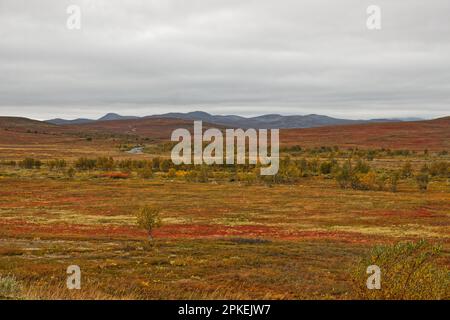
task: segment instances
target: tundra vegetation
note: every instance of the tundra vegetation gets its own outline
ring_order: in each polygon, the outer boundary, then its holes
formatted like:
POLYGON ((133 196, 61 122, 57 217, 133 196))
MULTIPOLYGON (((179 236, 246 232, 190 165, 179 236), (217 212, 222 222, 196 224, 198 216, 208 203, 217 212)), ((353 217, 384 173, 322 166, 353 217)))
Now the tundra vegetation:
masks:
POLYGON ((352 273, 352 280, 353 288, 359 299, 380 299, 385 300, 389 299, 404 300, 431 300, 450 299, 450 278, 447 269, 439 267, 438 260, 442 254, 442 247, 430 244, 423 240, 415 242, 403 242, 393 245, 383 245, 374 247, 367 256, 362 259, 352 273), (381 286, 379 290, 367 290, 365 279, 367 279, 367 266, 376 265, 381 269, 381 286))
POLYGON ((137 221, 137 225, 145 230, 148 234, 148 239, 152 241, 152 234, 153 230, 161 226, 162 223, 160 215, 160 210, 157 208, 153 208, 149 206, 142 206, 144 207, 140 208, 136 215, 137 221))
POLYGON ((449 299, 448 287, 450 204, 450 157, 447 150, 413 150, 327 146, 320 147, 282 146, 279 173, 274 176, 260 176, 259 165, 174 165, 170 160, 171 143, 135 142, 144 146, 144 154, 130 155, 124 152, 133 147, 133 141, 116 139, 115 152, 107 151, 111 144, 101 145, 101 136, 92 134, 93 139, 83 141, 83 147, 63 152, 57 144, 39 157, 25 149, 15 149, 16 155, 0 155, 0 298, 27 299, 285 299, 449 299), (66 267, 73 264, 80 265, 83 277, 82 290, 68 291, 65 286, 66 267), (365 270, 368 264, 378 264, 382 271, 382 290, 367 291, 365 270), (84 144, 94 144, 98 151, 87 150, 84 144), (151 248, 145 245, 150 234, 154 240, 151 248))

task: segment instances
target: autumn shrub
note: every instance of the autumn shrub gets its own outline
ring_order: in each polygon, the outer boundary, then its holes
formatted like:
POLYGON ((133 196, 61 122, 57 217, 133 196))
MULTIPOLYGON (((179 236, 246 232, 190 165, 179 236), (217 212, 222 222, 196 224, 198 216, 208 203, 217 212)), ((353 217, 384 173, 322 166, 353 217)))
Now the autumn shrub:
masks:
POLYGON ((156 157, 152 159, 152 169, 155 171, 159 171, 160 167, 160 163, 161 161, 159 157, 156 157))
MULTIPOLYGON (((293 183, 297 181, 301 176, 301 170, 293 163, 283 164, 283 162, 280 166, 278 173, 274 176, 274 183, 293 183)), ((257 176, 255 176, 255 173, 251 171, 247 173, 249 174, 255 178, 254 180, 256 180, 257 176)), ((246 179, 248 178, 247 176, 246 179)))
POLYGON ((384 172, 377 175, 376 176, 376 182, 375 180, 376 189, 379 191, 384 191, 386 187, 387 181, 389 180, 389 176, 385 173, 384 172))
POLYGON ((0 163, 0 165, 7 166, 15 167, 17 165, 16 161, 12 160, 8 161, 9 160, 1 160, 0 163))
POLYGON ((56 159, 52 160, 49 160, 47 163, 48 168, 51 170, 60 170, 64 169, 67 165, 67 162, 63 159, 56 159))
POLYGON ((160 214, 160 208, 151 207, 146 205, 139 209, 136 215, 137 221, 137 225, 142 228, 146 231, 148 235, 148 239, 151 240, 152 238, 152 234, 154 229, 161 226, 162 222, 160 214))
POLYGON ((416 182, 419 189, 422 192, 426 191, 428 188, 429 181, 429 177, 428 173, 418 173, 420 174, 416 175, 416 182))
POLYGON ((40 160, 37 160, 33 158, 26 158, 18 163, 21 168, 28 169, 38 169, 41 167, 42 163, 40 160))
POLYGON ((397 193, 398 186, 398 182, 400 178, 400 174, 397 172, 393 172, 389 175, 388 179, 390 191, 395 193, 396 191, 397 193))
POLYGON ((368 150, 366 153, 366 159, 369 161, 373 161, 376 155, 377 155, 377 151, 375 150, 368 150))
POLYGON ((65 173, 65 176, 70 179, 74 178, 76 174, 76 170, 72 167, 70 167, 70 169, 69 167, 65 173))
POLYGON ((188 170, 184 176, 185 180, 189 182, 195 182, 197 181, 198 173, 197 171, 193 170, 188 170))
POLYGON ((168 172, 169 169, 171 165, 170 160, 166 159, 164 159, 160 161, 159 170, 163 172, 168 172))
POLYGON ((170 178, 175 178, 177 174, 177 170, 174 168, 170 168, 167 174, 167 177, 170 178))
POLYGON ((408 178, 412 177, 413 173, 412 167, 410 162, 408 161, 402 166, 400 176, 402 178, 408 178))
POLYGON ((377 175, 373 172, 369 172, 365 174, 358 174, 352 181, 352 187, 353 189, 364 190, 374 190, 376 187, 377 179, 377 175))
POLYGON ((332 161, 328 161, 326 162, 322 162, 320 165, 320 173, 323 174, 330 174, 332 172, 333 166, 334 165, 332 161))
POLYGON ((354 172, 357 173, 365 174, 369 173, 370 169, 370 166, 364 161, 360 159, 359 159, 356 164, 354 168, 354 172))
POLYGON ((15 277, 10 275, 2 276, 0 274, 0 299, 16 299, 19 297, 21 290, 21 286, 19 282, 15 277))
POLYGON ((363 258, 350 273, 352 287, 355 298, 362 299, 387 299, 400 300, 423 299, 446 299, 450 298, 450 284, 449 272, 448 268, 439 264, 438 260, 442 253, 441 247, 430 244, 423 240, 416 242, 403 242, 393 245, 376 246, 363 258), (380 277, 381 281, 381 285, 380 289, 367 289, 367 280, 370 274, 367 274, 367 268, 374 265, 378 266, 381 272, 380 277))
POLYGON ((254 184, 257 180, 257 175, 251 172, 241 172, 237 174, 237 180, 243 182, 248 185, 254 184))
POLYGON ((151 166, 150 166, 143 168, 139 170, 138 171, 138 176, 143 179, 149 179, 153 177, 153 172, 151 166))
POLYGON ((95 159, 91 159, 84 157, 80 157, 82 158, 77 159, 75 163, 75 167, 80 170, 93 170, 96 166, 96 161, 95 159))
POLYGON ((436 161, 432 163, 431 164, 429 168, 429 172, 431 176, 450 177, 450 162, 442 161, 436 161))
POLYGON ((352 180, 353 176, 352 171, 351 164, 350 162, 346 162, 341 167, 336 170, 335 176, 336 180, 341 188, 349 188, 352 184, 352 180))
POLYGON ((131 159, 125 159, 117 162, 116 165, 119 168, 123 170, 121 171, 127 171, 127 172, 131 171, 133 167, 133 163, 131 159))
POLYGON ((101 170, 105 170, 105 171, 114 169, 115 163, 112 157, 98 157, 95 162, 95 166, 96 168, 101 170))
POLYGON ((207 166, 203 166, 203 164, 200 168, 200 169, 197 176, 197 181, 200 182, 205 183, 209 181, 210 172, 207 166))

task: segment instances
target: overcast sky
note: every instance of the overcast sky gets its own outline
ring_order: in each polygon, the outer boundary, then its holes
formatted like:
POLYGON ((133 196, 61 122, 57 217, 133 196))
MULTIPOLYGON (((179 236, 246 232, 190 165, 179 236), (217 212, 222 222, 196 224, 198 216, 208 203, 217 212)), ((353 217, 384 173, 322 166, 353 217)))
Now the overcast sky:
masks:
POLYGON ((450 0, 339 0, 140 0, 130 1, 0 0, 0 115, 13 115, 42 119, 55 118, 98 117, 109 111, 127 115, 147 115, 167 112, 201 110, 216 114, 258 115, 267 113, 298 114, 314 113, 347 118, 368 118, 413 116, 429 118, 450 115, 450 0), (382 15, 382 29, 378 31, 368 30, 366 8, 372 4, 380 5, 382 15), (66 9, 71 3, 81 7, 81 30, 68 30, 66 9))

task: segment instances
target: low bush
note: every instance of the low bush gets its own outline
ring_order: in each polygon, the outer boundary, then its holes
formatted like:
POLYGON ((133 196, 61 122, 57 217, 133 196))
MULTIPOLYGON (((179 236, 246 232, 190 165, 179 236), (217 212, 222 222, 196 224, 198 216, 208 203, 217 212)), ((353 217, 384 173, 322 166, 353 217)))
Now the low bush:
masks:
POLYGON ((426 191, 428 188, 429 181, 429 177, 428 173, 421 173, 416 176, 416 182, 419 189, 422 192, 426 191))
POLYGON ((41 167, 42 163, 40 160, 37 160, 33 158, 26 158, 18 163, 21 168, 28 169, 38 169, 41 167))
POLYGON ((66 161, 63 159, 57 159, 53 160, 49 160, 47 163, 47 165, 50 170, 60 170, 64 169, 67 165, 66 161))
POLYGON ((96 160, 83 157, 82 157, 75 161, 75 167, 80 170, 93 170, 96 166, 96 160))
POLYGON ((16 299, 19 297, 21 290, 21 286, 19 282, 15 277, 10 275, 5 275, 7 276, 0 276, 0 299, 16 299))
POLYGON ((372 249, 369 254, 360 261, 350 275, 354 294, 359 299, 392 299, 396 300, 425 299, 446 299, 450 298, 450 285, 449 270, 444 266, 438 265, 438 259, 442 252, 440 247, 432 245, 423 240, 416 242, 411 242, 399 243, 394 245, 378 246, 372 249), (368 266, 377 265, 381 271, 380 277, 381 281, 381 289, 367 289, 367 280, 370 275, 366 273, 368 266))
POLYGON ((450 162, 442 161, 436 161, 432 163, 431 164, 429 168, 429 172, 431 176, 446 177, 450 177, 450 162))

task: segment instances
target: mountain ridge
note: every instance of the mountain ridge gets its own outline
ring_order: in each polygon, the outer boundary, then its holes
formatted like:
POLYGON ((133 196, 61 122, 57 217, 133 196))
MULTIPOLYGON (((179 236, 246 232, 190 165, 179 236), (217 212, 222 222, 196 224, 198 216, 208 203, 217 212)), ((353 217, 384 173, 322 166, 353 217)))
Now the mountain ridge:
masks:
MULTIPOLYGON (((44 122, 57 125, 66 125, 90 123, 100 121, 132 120, 152 118, 169 118, 196 121, 194 120, 199 120, 214 124, 233 127, 248 128, 253 128, 257 129, 264 128, 268 129, 281 128, 285 129, 292 128, 306 128, 336 125, 367 123, 378 122, 386 122, 405 121, 401 119, 383 119, 355 120, 336 118, 324 115, 313 114, 303 115, 291 115, 267 114, 251 117, 246 117, 235 115, 213 115, 203 111, 194 111, 185 113, 175 112, 145 116, 141 117, 135 116, 123 116, 116 113, 109 113, 97 119, 78 118, 73 120, 68 120, 59 118, 47 120, 44 122)), ((407 118, 406 121, 417 121, 423 119, 413 118, 407 118)))

